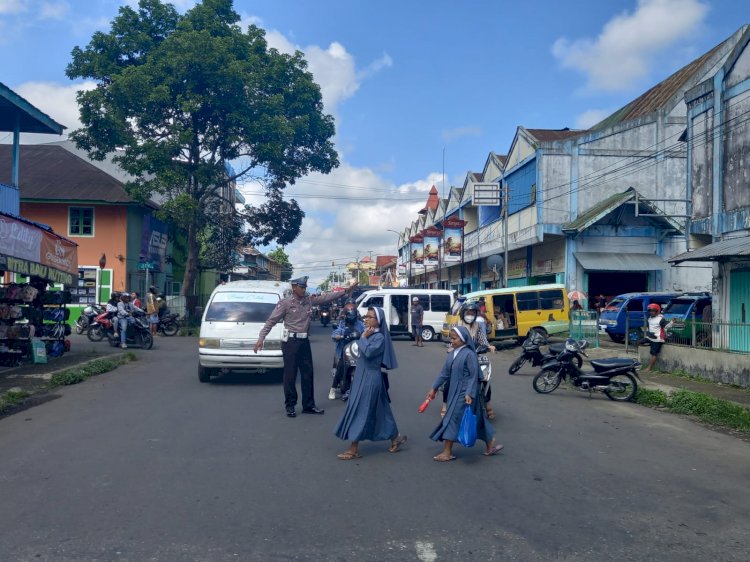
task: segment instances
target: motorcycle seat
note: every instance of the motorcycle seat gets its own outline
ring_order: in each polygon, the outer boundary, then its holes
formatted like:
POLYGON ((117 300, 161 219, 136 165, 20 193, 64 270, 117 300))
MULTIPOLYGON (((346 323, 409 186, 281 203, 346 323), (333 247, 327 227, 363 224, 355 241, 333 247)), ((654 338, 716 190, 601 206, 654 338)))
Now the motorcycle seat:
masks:
POLYGON ((635 360, 627 358, 608 358, 604 359, 592 360, 591 364, 597 372, 600 372, 620 367, 628 367, 636 364, 635 360))
POLYGON ((559 343, 557 344, 553 344, 549 345, 549 350, 551 353, 558 354, 564 351, 565 344, 563 343, 559 343))

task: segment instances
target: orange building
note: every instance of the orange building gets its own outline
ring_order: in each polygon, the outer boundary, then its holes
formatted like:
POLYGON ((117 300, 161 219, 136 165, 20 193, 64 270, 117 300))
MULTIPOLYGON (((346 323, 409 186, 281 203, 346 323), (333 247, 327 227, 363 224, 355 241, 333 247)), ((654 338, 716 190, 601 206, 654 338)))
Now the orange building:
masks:
MULTIPOLYGON (((20 150, 20 183, 21 215, 31 220, 51 226, 57 232, 78 244, 79 275, 76 286, 66 287, 72 291, 74 304, 84 305, 88 303, 106 301, 112 291, 136 291, 143 294, 152 283, 164 292, 166 283, 171 281, 170 268, 165 259, 168 236, 166 226, 151 216, 157 205, 139 203, 129 196, 124 187, 125 180, 117 177, 117 172, 95 164, 82 157, 69 142, 35 145, 21 145, 20 150)), ((11 154, 10 145, 0 145, 0 171, 9 169, 11 154)))

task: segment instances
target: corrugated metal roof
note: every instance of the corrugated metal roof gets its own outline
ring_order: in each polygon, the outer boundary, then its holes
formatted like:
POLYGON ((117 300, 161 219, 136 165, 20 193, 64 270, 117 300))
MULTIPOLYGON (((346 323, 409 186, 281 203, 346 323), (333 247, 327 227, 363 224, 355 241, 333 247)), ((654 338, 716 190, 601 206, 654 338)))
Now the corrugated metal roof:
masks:
MULTIPOLYGON (((22 200, 54 200, 99 201, 113 203, 132 203, 136 201, 128 195, 122 183, 103 171, 58 145, 21 145, 19 158, 20 196, 22 200)), ((11 145, 0 145, 0 181, 9 180, 11 164, 11 145)))
POLYGON ((635 119, 645 116, 662 108, 677 94, 685 90, 688 82, 693 78, 695 74, 701 71, 706 63, 733 37, 730 37, 712 49, 680 69, 650 89, 591 128, 595 131, 611 127, 621 122, 635 119))
POLYGON ((66 127, 58 123, 6 86, 0 82, 0 131, 15 131, 16 118, 20 116, 20 132, 29 133, 36 133, 61 134, 66 127))
POLYGON ((648 271, 666 269, 666 264, 662 258, 654 254, 638 253, 582 252, 574 252, 574 256, 584 269, 598 271, 648 271))
POLYGON ((750 257, 750 236, 731 238, 710 244, 702 248, 680 254, 668 260, 670 263, 677 264, 686 261, 712 261, 729 260, 732 258, 746 258, 750 257))

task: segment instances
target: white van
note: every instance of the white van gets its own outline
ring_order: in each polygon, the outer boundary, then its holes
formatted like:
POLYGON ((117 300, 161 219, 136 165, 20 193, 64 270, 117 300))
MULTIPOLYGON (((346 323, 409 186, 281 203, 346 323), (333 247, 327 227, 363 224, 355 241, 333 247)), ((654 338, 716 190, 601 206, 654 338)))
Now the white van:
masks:
POLYGON ((411 306, 413 297, 418 297, 424 310, 422 338, 425 342, 440 338, 442 327, 446 312, 449 312, 456 299, 456 291, 436 289, 384 288, 365 292, 356 300, 359 314, 363 317, 369 307, 380 307, 384 310, 389 326, 392 335, 410 335, 411 327, 411 306))
POLYGON ((283 369, 284 364, 281 348, 283 323, 276 324, 265 339, 263 349, 256 354, 253 350, 261 330, 277 303, 287 295, 291 289, 289 283, 273 281, 234 281, 216 287, 211 296, 202 317, 199 341, 199 381, 208 382, 218 369, 256 370, 262 373, 269 369, 283 369))

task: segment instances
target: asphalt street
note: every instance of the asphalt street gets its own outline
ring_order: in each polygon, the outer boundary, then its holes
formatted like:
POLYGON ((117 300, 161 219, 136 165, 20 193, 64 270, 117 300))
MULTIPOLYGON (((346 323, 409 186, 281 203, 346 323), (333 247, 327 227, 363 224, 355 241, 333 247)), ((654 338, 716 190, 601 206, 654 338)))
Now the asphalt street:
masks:
POLYGON ((229 375, 207 385, 197 381, 197 340, 190 338, 158 338, 152 352, 138 351, 139 361, 57 392, 60 398, 0 420, 0 560, 110 561, 332 560, 393 561, 517 560, 594 561, 611 560, 738 561, 750 559, 750 444, 677 416, 564 389, 542 396, 531 389, 532 368, 526 366, 517 376, 506 375, 516 350, 493 354, 493 403, 498 416, 494 423, 504 451, 496 457, 482 457, 483 446, 457 450, 458 460, 445 464, 431 460, 441 447, 427 438, 439 420, 439 404, 433 403, 423 415, 416 412, 445 357, 445 345, 433 342, 419 349, 406 340, 395 341, 400 367, 390 377, 393 412, 408 442, 403 451, 390 455, 386 443, 362 443, 362 459, 342 462, 335 457, 348 446, 331 433, 346 404, 327 399, 333 349, 328 328, 313 327, 317 403, 326 415, 285 418, 281 382, 273 375, 229 375))

